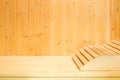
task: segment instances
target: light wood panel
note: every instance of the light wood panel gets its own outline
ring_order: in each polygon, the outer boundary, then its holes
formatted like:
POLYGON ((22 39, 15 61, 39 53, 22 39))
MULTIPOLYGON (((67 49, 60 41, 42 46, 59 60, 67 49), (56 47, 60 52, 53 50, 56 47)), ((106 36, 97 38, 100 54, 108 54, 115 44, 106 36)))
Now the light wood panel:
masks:
POLYGON ((24 55, 22 54, 27 55, 28 55, 28 47, 26 46, 29 46, 29 42, 28 31, 29 27, 28 29, 28 0, 23 1, 25 0, 16 0, 16 31, 15 29, 16 34, 15 39, 16 37, 16 44, 17 44, 16 48, 17 46, 16 55, 24 55))
POLYGON ((111 39, 120 41, 120 0, 110 0, 110 15, 111 29, 111 39))
POLYGON ((5 22, 5 28, 4 26, 5 30, 5 34, 4 32, 5 40, 5 51, 8 51, 4 53, 6 54, 5 55, 9 54, 8 52, 12 53, 11 54, 12 55, 16 53, 15 49, 16 51, 16 42, 15 35, 16 21, 16 14, 15 13, 16 7, 15 3, 16 4, 15 0, 6 0, 5 3, 5 17, 6 15, 5 19, 6 17, 5 22))
POLYGON ((5 7, 4 0, 1 0, 0 3, 0 49, 1 53, 5 54, 4 53, 5 43, 4 45, 5 41, 4 43, 5 39, 4 34, 5 28, 4 30, 5 24, 5 15, 4 17, 5 13, 5 7), (4 10, 3 11, 3 9, 4 9, 4 10))
POLYGON ((0 0, 0 51, 0 55, 71 55, 75 50, 90 44, 100 44, 104 42, 109 41, 110 36, 109 31, 110 31, 109 20, 109 0, 0 0))

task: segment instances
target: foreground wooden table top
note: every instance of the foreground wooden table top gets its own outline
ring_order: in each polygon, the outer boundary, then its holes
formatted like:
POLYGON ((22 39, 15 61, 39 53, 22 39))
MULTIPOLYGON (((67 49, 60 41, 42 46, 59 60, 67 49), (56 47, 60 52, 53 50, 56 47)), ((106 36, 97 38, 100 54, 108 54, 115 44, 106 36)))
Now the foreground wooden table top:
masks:
POLYGON ((81 79, 82 80, 92 80, 93 78, 97 80, 105 79, 109 80, 113 80, 112 78, 120 80, 120 71, 116 70, 117 71, 80 71, 73 62, 71 58, 71 56, 0 56, 0 80, 41 80, 57 80, 68 80, 66 79, 73 80, 73 79, 77 80, 81 79))

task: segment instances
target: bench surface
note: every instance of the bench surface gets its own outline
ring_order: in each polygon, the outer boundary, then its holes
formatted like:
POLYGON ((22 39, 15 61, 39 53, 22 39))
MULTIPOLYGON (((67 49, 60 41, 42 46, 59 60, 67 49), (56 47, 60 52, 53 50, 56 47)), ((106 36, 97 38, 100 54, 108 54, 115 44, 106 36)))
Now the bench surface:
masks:
POLYGON ((50 78, 48 77, 53 78, 59 78, 63 77, 64 78, 88 78, 86 77, 90 78, 103 77, 115 77, 119 78, 120 76, 120 71, 80 71, 73 62, 70 56, 38 56, 40 57, 34 56, 0 56, 0 78, 50 78))
POLYGON ((61 74, 68 73, 77 72, 79 71, 76 66, 73 62, 70 56, 0 56, 0 74, 1 78, 3 76, 36 76, 38 75, 42 77, 47 76, 59 76, 61 74))

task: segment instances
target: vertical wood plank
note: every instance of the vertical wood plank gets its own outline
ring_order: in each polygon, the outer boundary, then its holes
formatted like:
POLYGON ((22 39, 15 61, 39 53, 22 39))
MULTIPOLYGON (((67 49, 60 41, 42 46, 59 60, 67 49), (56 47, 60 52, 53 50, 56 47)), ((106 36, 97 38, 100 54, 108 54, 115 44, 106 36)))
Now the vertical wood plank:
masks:
POLYGON ((5 23, 5 7, 4 3, 5 1, 4 0, 0 0, 0 55, 4 55, 5 41, 4 35, 5 23))
POLYGON ((110 37, 111 39, 115 39, 115 32, 114 19, 115 18, 114 13, 114 0, 110 0, 110 22, 111 32, 110 37))
MULTIPOLYGON (((66 28, 67 26, 66 34, 66 38, 67 38, 65 42, 66 44, 66 55, 68 55, 72 52, 73 44, 73 29, 77 26, 73 24, 75 19, 74 17, 76 14, 75 12, 73 16, 73 12, 72 12, 74 8, 73 5, 73 1, 71 1, 67 0, 66 3, 66 13, 65 11, 66 19, 66 28)), ((75 1, 76 0, 74 0, 74 1, 75 1)), ((74 9, 74 11, 75 11, 75 10, 74 9)))
POLYGON ((55 52, 53 53, 58 53, 56 54, 60 55, 62 50, 61 46, 62 48, 61 43, 61 0, 51 0, 51 4, 52 6, 51 7, 52 11, 51 16, 52 14, 52 25, 54 28, 54 41, 55 51, 54 49, 55 52))
POLYGON ((92 32, 94 32, 95 24, 96 24, 95 21, 96 14, 95 9, 96 8, 95 4, 95 0, 88 1, 86 0, 84 2, 84 6, 85 10, 84 13, 85 11, 84 15, 85 21, 84 19, 85 24, 84 22, 85 26, 84 24, 85 28, 84 32, 85 30, 84 37, 84 43, 83 41, 84 45, 85 46, 86 46, 90 44, 93 44, 93 41, 96 41, 94 39, 94 35, 96 35, 92 32))
POLYGON ((29 49, 30 51, 28 52, 32 54, 30 55, 40 55, 40 49, 41 51, 40 45, 41 47, 40 40, 41 42, 40 37, 41 37, 40 26, 40 0, 29 0, 29 15, 28 13, 29 17, 29 34, 30 38, 29 42, 30 40, 29 49))
POLYGON ((51 16, 50 15, 50 11, 51 7, 50 4, 50 0, 41 0, 41 7, 40 20, 40 24, 41 28, 40 26, 41 34, 42 34, 41 37, 41 45, 40 43, 41 47, 40 46, 41 50, 41 53, 40 51, 41 55, 49 55, 50 53, 49 54, 50 48, 51 47, 53 47, 53 45, 50 45, 50 36, 51 38, 50 31, 51 33, 50 28, 51 28, 50 23, 51 16))
POLYGON ((17 47, 17 54, 20 55, 29 55, 30 53, 28 52, 29 48, 28 50, 29 42, 29 32, 28 28, 29 30, 28 19, 28 8, 29 4, 28 6, 28 0, 16 0, 16 33, 17 37, 16 35, 17 43, 16 41, 17 47))
MULTIPOLYGON (((15 32, 16 30, 16 34, 15 38, 16 36, 16 40, 17 42, 16 43, 17 47, 16 45, 17 52, 16 50, 16 55, 22 55, 23 53, 21 49, 22 45, 21 47, 22 40, 21 42, 22 38, 21 37, 22 33, 21 30, 22 32, 23 20, 23 15, 22 17, 23 13, 23 9, 22 8, 24 7, 21 6, 22 2, 22 0, 16 0, 16 27, 15 32)), ((23 5, 24 5, 24 4, 23 3, 23 5)))
POLYGON ((120 40, 120 0, 118 0, 118 10, 117 8, 118 16, 118 23, 119 29, 118 27, 119 32, 118 30, 119 34, 118 37, 119 35, 119 42, 120 40))
POLYGON ((104 39, 107 39, 103 42, 109 42, 110 40, 110 33, 111 29, 110 25, 111 27, 110 20, 110 0, 108 0, 106 1, 106 5, 107 11, 108 9, 106 16, 107 16, 106 29, 105 27, 106 31, 106 38, 104 39))
POLYGON ((116 0, 116 9, 115 10, 116 14, 116 18, 117 30, 117 40, 120 40, 120 34, 119 36, 120 29, 119 22, 120 24, 119 17, 120 19, 119 15, 120 17, 119 10, 119 3, 120 5, 119 0, 116 0))
POLYGON ((15 48, 16 47, 15 42, 15 27, 16 23, 15 19, 16 21, 15 16, 15 5, 16 1, 14 0, 6 0, 5 4, 6 6, 6 20, 5 33, 5 37, 6 41, 5 39, 6 43, 6 47, 4 48, 6 48, 6 52, 7 54, 5 55, 10 55, 8 54, 13 55, 16 53, 15 48))
POLYGON ((120 9, 119 11, 120 7, 120 1, 118 0, 110 0, 110 15, 111 29, 111 38, 112 40, 116 40, 120 41, 120 24, 119 26, 120 22, 120 9))
POLYGON ((67 28, 66 23, 66 15, 65 14, 66 10, 66 6, 65 8, 66 4, 66 0, 61 0, 61 42, 62 46, 61 44, 62 48, 61 46, 62 52, 60 52, 64 55, 66 55, 66 43, 65 43, 67 38, 66 37, 66 32, 67 28))
POLYGON ((98 0, 100 1, 96 1, 96 10, 95 8, 96 17, 95 21, 97 22, 95 22, 96 26, 95 24, 96 30, 96 35, 97 33, 96 37, 95 35, 96 41, 95 40, 96 44, 102 43, 106 41, 106 36, 107 38, 106 33, 108 29, 109 31, 108 27, 106 29, 106 26, 108 26, 108 21, 109 21, 108 18, 109 20, 108 16, 108 12, 109 10, 107 6, 108 6, 107 3, 108 3, 107 0, 98 0), (103 5, 103 3, 104 3, 104 4, 103 5), (98 26, 99 26, 99 27, 98 28, 98 26))

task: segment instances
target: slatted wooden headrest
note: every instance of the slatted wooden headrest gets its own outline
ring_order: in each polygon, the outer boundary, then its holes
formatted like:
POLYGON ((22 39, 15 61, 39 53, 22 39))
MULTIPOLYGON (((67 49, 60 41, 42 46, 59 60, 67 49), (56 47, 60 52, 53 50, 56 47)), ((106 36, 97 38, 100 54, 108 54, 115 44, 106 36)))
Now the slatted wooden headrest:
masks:
POLYGON ((120 70, 120 55, 119 57, 120 53, 120 42, 113 40, 107 43, 102 45, 98 45, 88 46, 76 51, 75 52, 72 57, 72 59, 78 68, 78 69, 83 70, 117 70, 115 69, 119 70, 118 69, 120 70))

